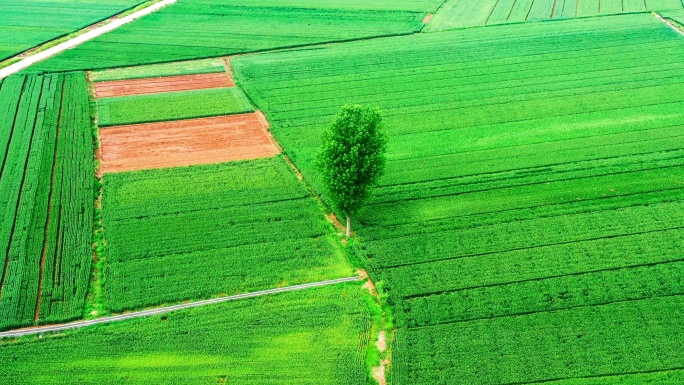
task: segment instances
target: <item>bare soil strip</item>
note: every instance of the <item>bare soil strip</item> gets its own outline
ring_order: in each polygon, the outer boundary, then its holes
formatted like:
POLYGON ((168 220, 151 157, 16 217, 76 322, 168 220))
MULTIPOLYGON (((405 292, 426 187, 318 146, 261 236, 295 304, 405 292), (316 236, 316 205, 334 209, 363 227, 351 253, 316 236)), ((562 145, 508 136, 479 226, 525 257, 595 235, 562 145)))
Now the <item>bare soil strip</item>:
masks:
POLYGON ((85 321, 79 321, 70 323, 18 329, 4 332, 0 332, 0 338, 9 338, 75 329, 81 328, 98 324, 106 324, 117 321, 163 314, 175 311, 214 304, 223 302, 262 296, 267 295, 319 287, 349 282, 360 281, 358 276, 349 277, 317 282, 270 289, 254 292, 187 303, 141 311, 106 317, 85 321))
POLYGON ((97 98, 113 97, 133 95, 149 94, 166 92, 185 91, 215 88, 233 87, 235 84, 226 73, 211 73, 205 74, 185 75, 125 80, 107 81, 94 83, 94 91, 97 98))
POLYGON ((257 113, 243 114, 145 124, 110 127, 99 130, 102 152, 102 173, 217 163, 239 160, 269 157, 280 153, 268 132, 268 128, 257 113))

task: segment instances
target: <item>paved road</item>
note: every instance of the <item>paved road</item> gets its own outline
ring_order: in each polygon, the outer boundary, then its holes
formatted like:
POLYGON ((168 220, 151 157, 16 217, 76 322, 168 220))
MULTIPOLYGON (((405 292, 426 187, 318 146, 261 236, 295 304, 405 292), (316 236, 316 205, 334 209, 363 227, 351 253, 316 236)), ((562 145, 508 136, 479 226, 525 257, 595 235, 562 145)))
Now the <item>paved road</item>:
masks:
POLYGON ((29 335, 61 331, 72 329, 82 328, 88 326, 107 323, 135 318, 144 317, 162 314, 179 310, 236 300, 261 296, 324 286, 346 282, 359 281, 359 277, 344 278, 291 286, 260 291, 237 295, 205 300, 183 304, 118 315, 91 320, 74 322, 65 324, 51 325, 0 332, 0 338, 19 337, 29 335))
POLYGON ((168 5, 175 3, 178 0, 163 0, 122 18, 113 21, 101 27, 94 29, 65 42, 59 44, 44 51, 39 52, 7 67, 0 69, 0 80, 18 72, 38 62, 58 54, 64 51, 75 47, 87 41, 118 28, 139 18, 154 12, 168 5))

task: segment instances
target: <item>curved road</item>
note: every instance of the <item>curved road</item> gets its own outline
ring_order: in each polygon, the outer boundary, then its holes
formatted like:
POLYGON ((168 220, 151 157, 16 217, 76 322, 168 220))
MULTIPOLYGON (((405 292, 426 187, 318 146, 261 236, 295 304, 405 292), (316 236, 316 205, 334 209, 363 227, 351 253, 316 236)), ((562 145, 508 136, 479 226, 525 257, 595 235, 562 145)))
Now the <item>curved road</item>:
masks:
POLYGON ((3 332, 0 332, 0 338, 19 337, 29 335, 61 331, 86 327, 92 325, 108 323, 136 318, 157 315, 175 311, 229 301, 280 293, 336 284, 346 282, 359 281, 360 277, 351 277, 290 286, 224 297, 205 300, 135 312, 90 320, 61 324, 27 328, 3 332))

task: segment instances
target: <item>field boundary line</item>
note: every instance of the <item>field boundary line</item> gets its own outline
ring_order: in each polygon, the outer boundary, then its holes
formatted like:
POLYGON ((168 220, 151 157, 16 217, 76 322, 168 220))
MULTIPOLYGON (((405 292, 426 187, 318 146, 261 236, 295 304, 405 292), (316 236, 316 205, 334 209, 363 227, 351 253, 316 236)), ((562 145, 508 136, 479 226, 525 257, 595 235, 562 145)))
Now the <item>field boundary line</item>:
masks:
POLYGON ((672 368, 658 369, 639 371, 629 371, 614 373, 609 373, 589 375, 584 376, 555 378, 522 382, 510 382, 501 385, 521 385, 538 384, 542 384, 561 381, 567 380, 584 379, 594 379, 608 377, 612 377, 632 375, 648 374, 661 373, 673 371, 680 371, 684 370, 684 367, 676 367, 672 368))
POLYGON ((655 12, 654 11, 653 15, 672 29, 681 35, 684 36, 684 31, 683 31, 678 28, 668 20, 662 17, 659 13, 655 12))
POLYGON ((83 34, 59 44, 55 46, 27 57, 15 63, 0 69, 0 79, 3 79, 24 69, 40 61, 44 60, 75 47, 120 27, 142 17, 152 13, 164 7, 174 3, 178 0, 162 0, 136 12, 119 19, 113 20, 112 22, 96 28, 83 34))
POLYGON ((4 338, 19 337, 29 335, 70 330, 99 324, 103 324, 131 319, 164 314, 171 312, 225 302, 268 295, 300 290, 331 285, 348 282, 361 281, 358 276, 328 280, 264 290, 229 296, 197 301, 188 303, 169 306, 134 312, 90 320, 72 322, 70 323, 26 328, 0 332, 0 339, 4 338))
POLYGON ((436 322, 437 323, 412 327, 407 327, 407 329, 414 330, 428 329, 433 327, 466 323, 471 323, 495 320, 506 318, 514 318, 531 316, 549 313, 558 313, 585 308, 596 308, 633 302, 655 300, 665 299, 684 296, 684 293, 678 292, 680 293, 674 293, 662 295, 655 295, 651 297, 639 298, 630 298, 592 304, 586 304, 576 305, 552 309, 529 311, 515 313, 474 318, 461 320, 436 322))

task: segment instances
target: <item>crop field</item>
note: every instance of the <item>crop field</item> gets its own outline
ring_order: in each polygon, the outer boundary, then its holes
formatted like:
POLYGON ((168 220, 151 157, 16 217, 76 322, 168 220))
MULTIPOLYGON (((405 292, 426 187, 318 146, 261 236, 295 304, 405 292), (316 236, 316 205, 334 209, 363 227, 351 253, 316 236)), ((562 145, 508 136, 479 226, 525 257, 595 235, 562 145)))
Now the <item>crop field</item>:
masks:
POLYGON ((254 112, 253 108, 241 90, 235 87, 176 92, 168 92, 144 95, 138 95, 104 98, 97 99, 97 108, 100 127, 165 121, 225 115, 249 112, 254 112))
POLYGON ((97 82, 134 79, 187 75, 197 74, 218 73, 226 72, 225 61, 221 58, 216 59, 208 59, 180 62, 129 67, 101 70, 103 71, 92 72, 90 77, 92 81, 97 82))
POLYGON ((663 17, 665 17, 678 23, 680 27, 684 25, 684 10, 680 10, 682 11, 674 11, 662 12, 663 17))
MULTIPOLYGON (((376 385, 684 385, 684 44, 684 0, 181 0, 0 81, 0 247, 5 250, 0 258, 0 383, 24 384, 339 384, 376 385), (386 169, 361 211, 352 216, 352 239, 346 239, 316 164, 323 132, 348 103, 379 108, 388 137, 386 169), (101 324, 64 332, 51 327, 1 333, 5 330, 133 312, 125 322, 118 317, 97 320, 101 324), (355 276, 362 280, 275 294, 269 289, 355 276), (195 301, 263 290, 260 297, 210 304, 195 301), (197 307, 154 315, 134 311, 181 304, 197 307), (4 338, 30 332, 43 335, 4 338)), ((72 31, 82 25, 139 4, 141 0, 76 0, 28 0, 23 5, 0 3, 1 62, 4 55, 72 31)), ((361 150, 353 148, 343 154, 352 159, 361 150)))
POLYGON ((369 316, 361 299, 359 285, 355 283, 276 295, 272 297, 231 302, 143 319, 132 320, 52 335, 43 338, 29 337, 13 341, 0 341, 0 382, 7 384, 50 384, 67 383, 90 384, 238 384, 271 385, 365 385, 366 375, 363 360, 368 339, 369 316))
POLYGON ((59 71, 81 69, 99 69, 215 57, 281 48, 394 34, 407 34, 422 30, 424 17, 439 6, 440 1, 432 0, 418 2, 386 0, 376 2, 372 5, 363 5, 368 2, 354 1, 347 5, 325 0, 306 2, 301 0, 283 1, 256 1, 245 7, 244 2, 216 0, 179 0, 178 2, 155 13, 33 67, 29 71, 59 71))
POLYGON ((25 76, 10 77, 1 83, 0 93, 0 246, 2 253, 0 260, 0 330, 37 323, 54 322, 80 318, 90 275, 93 214, 93 150, 86 80, 83 73, 72 73, 67 75, 25 76))
POLYGON ((145 1, 139 0, 29 0, 0 2, 0 30, 2 30, 2 39, 0 43, 0 61, 4 60, 49 41, 71 33, 101 21, 135 6, 145 1))
POLYGON ((313 164, 322 129, 332 121, 341 104, 352 102, 381 107, 391 136, 387 170, 373 198, 356 220, 361 249, 375 282, 382 281, 399 326, 392 352, 391 380, 396 384, 458 383, 463 384, 511 384, 680 383, 682 379, 680 348, 684 294, 684 226, 684 95, 680 91, 684 74, 684 38, 650 14, 642 14, 499 26, 374 40, 307 50, 237 57, 232 61, 237 80, 271 122, 275 137, 316 190, 323 190, 313 164))
POLYGON ((460 28, 544 20, 576 18, 627 13, 632 13, 678 9, 684 8, 684 3, 680 0, 447 0, 431 20, 425 31, 439 31, 460 28))
POLYGON ((105 294, 107 307, 115 312, 168 302, 264 289, 281 285, 303 283, 349 276, 353 272, 331 237, 332 230, 316 203, 280 156, 261 160, 122 173, 106 174, 103 200, 106 247, 105 294))

